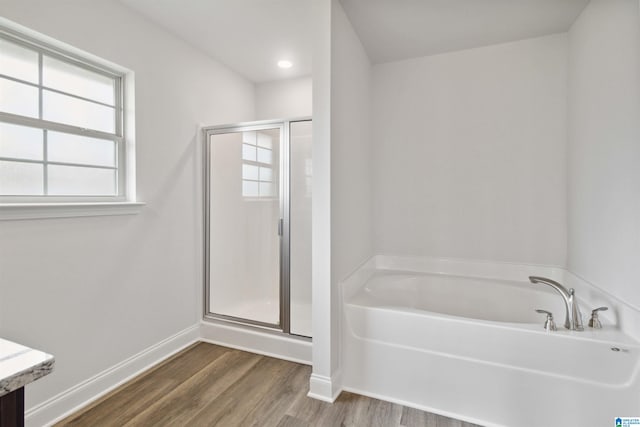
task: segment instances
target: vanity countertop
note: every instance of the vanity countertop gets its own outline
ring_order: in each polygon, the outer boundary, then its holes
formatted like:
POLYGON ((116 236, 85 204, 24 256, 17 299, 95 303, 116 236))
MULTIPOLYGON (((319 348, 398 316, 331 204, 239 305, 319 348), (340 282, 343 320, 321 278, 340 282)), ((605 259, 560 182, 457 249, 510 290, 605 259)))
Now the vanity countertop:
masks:
POLYGON ((0 338, 0 396, 3 396, 16 390, 52 372, 55 360, 52 355, 0 338))

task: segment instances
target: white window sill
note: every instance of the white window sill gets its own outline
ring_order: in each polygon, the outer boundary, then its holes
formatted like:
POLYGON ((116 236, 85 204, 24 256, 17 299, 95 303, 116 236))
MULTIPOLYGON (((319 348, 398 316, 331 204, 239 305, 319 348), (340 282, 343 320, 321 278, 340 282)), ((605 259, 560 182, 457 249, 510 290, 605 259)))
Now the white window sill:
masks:
POLYGON ((145 204, 141 202, 85 202, 81 203, 10 203, 0 204, 0 220, 13 220, 36 219, 61 218, 95 216, 130 215, 139 213, 145 204))

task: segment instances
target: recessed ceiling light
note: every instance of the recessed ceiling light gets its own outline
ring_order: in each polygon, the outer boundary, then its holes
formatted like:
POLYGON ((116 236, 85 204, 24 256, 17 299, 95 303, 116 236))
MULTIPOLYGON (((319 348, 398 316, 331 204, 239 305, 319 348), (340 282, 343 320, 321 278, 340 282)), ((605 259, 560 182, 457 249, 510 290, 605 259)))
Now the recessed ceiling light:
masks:
POLYGON ((278 67, 285 69, 291 68, 293 64, 290 61, 286 60, 281 60, 277 62, 278 67))

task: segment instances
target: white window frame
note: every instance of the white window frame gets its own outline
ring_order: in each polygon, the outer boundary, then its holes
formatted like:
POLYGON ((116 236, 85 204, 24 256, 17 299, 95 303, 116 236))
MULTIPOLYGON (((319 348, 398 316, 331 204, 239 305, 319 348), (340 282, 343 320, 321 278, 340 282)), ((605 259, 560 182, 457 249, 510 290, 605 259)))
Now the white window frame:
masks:
MULTIPOLYGON (((135 158, 134 83, 134 75, 132 71, 61 42, 0 17, 0 37, 29 48, 39 53, 40 75, 42 77, 42 58, 43 54, 109 77, 115 80, 115 93, 116 125, 114 134, 55 122, 46 121, 40 118, 33 118, 0 112, 0 122, 91 137, 96 137, 115 141, 117 149, 117 194, 112 196, 8 196, 0 195, 0 219, 15 219, 128 214, 137 213, 143 204, 136 200, 135 158)), ((2 76, 10 80, 28 84, 34 87, 39 87, 39 102, 42 103, 42 82, 35 84, 11 77, 2 76)), ((48 162, 46 157, 37 163, 48 162)))

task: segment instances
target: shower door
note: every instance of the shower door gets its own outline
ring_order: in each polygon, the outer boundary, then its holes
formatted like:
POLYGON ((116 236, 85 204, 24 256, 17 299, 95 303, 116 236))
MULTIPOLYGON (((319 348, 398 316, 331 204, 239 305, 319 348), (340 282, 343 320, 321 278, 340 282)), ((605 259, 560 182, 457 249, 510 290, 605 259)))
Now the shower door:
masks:
POLYGON ((311 337, 311 232, 312 126, 310 117, 290 120, 261 122, 205 128, 205 317, 274 329, 287 334, 307 337, 311 337))
POLYGON ((288 327, 288 312, 282 309, 284 300, 288 300, 288 246, 283 243, 288 241, 288 201, 286 197, 288 190, 287 175, 281 166, 287 164, 288 147, 285 147, 285 134, 288 130, 282 122, 205 129, 205 156, 206 164, 205 195, 206 271, 205 316, 282 330, 288 327))

